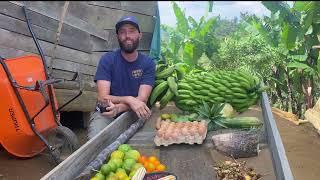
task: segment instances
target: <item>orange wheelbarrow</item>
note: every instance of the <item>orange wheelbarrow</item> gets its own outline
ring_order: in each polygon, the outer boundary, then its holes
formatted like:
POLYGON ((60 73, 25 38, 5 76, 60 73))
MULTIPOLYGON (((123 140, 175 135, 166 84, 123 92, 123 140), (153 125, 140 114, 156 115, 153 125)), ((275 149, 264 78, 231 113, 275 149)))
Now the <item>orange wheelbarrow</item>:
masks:
POLYGON ((75 151, 79 146, 77 136, 68 128, 61 125, 59 110, 82 94, 81 88, 78 94, 59 108, 57 102, 52 84, 64 81, 75 81, 77 74, 71 80, 50 78, 47 72, 47 67, 43 53, 35 36, 31 28, 29 20, 25 8, 23 7, 24 12, 26 17, 29 30, 39 51, 41 57, 32 55, 6 59, 0 57, 0 95, 1 99, 0 108, 0 143, 9 153, 15 156, 24 158, 33 157, 48 148, 52 158, 56 163, 60 163, 65 157, 75 151))

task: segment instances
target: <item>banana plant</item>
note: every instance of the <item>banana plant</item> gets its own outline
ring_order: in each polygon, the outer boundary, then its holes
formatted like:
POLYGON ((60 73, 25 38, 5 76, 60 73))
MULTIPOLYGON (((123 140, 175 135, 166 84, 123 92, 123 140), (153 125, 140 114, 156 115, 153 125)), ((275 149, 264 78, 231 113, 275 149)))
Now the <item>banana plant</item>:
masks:
POLYGON ((161 25, 163 32, 167 34, 168 38, 162 42, 162 50, 163 58, 170 64, 181 62, 185 63, 191 68, 200 68, 198 61, 203 54, 204 53, 210 58, 215 51, 217 51, 219 44, 213 32, 216 25, 216 17, 209 18, 207 21, 203 15, 200 19, 199 23, 194 19, 190 16, 186 18, 185 12, 178 6, 176 2, 171 2, 177 22, 177 27, 173 28, 166 25, 161 25))
MULTIPOLYGON (((302 2, 295 2, 292 8, 287 4, 283 2, 269 2, 265 1, 261 3, 271 11, 271 17, 262 19, 251 19, 249 22, 257 31, 271 45, 280 49, 285 57, 283 63, 278 67, 285 70, 286 78, 288 86, 288 99, 290 100, 290 104, 299 104, 297 98, 295 98, 294 94, 300 93, 304 95, 304 103, 307 109, 313 107, 313 94, 315 89, 314 84, 314 78, 318 78, 319 70, 319 54, 318 50, 313 49, 312 46, 320 44, 319 43, 318 35, 320 34, 320 6, 319 2, 310 1, 302 2)), ((295 106, 292 111, 299 111, 295 106)))

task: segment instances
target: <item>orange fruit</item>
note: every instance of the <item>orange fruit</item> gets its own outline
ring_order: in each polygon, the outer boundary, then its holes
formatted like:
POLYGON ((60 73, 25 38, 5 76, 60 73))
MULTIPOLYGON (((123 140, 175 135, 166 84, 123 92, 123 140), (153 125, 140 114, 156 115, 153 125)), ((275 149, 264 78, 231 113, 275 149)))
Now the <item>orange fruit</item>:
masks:
POLYGON ((149 164, 148 160, 147 162, 146 160, 143 164, 144 167, 147 168, 149 164))
POLYGON ((154 161, 153 163, 155 166, 156 168, 160 163, 160 161, 158 160, 154 161))
POLYGON ((145 156, 140 156, 140 158, 138 160, 139 163, 143 164, 145 164, 143 163, 147 161, 147 157, 145 156))
POLYGON ((156 156, 150 156, 148 159, 149 162, 154 163, 154 162, 159 160, 158 159, 156 156))
POLYGON ((162 164, 158 164, 160 165, 156 166, 156 170, 159 171, 165 171, 166 170, 166 166, 162 164))
POLYGON ((148 163, 147 167, 146 168, 147 172, 149 173, 154 171, 155 170, 155 166, 151 163, 148 163))

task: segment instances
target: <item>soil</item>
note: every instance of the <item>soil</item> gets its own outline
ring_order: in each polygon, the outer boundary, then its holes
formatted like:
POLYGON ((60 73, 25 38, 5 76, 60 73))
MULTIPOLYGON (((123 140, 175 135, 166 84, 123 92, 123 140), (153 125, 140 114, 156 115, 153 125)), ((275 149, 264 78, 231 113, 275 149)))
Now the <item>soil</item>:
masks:
MULTIPOLYGON (((295 179, 300 180, 315 180, 319 179, 320 173, 320 156, 318 155, 320 147, 320 139, 317 132, 309 122, 298 126, 285 119, 275 115, 274 117, 284 145, 291 169, 295 179)), ((16 158, 10 155, 0 146, 0 180, 32 180, 39 179, 51 170, 55 166, 50 163, 50 158, 46 151, 30 159, 22 159, 16 158)), ((86 129, 76 129, 73 131, 77 134, 81 144, 86 142, 86 129)))

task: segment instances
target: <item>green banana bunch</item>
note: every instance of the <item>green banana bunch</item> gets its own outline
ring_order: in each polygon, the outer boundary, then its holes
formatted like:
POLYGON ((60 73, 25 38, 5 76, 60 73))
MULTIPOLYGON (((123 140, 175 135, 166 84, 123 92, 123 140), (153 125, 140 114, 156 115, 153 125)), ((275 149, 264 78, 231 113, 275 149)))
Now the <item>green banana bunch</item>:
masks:
POLYGON ((156 81, 154 87, 154 88, 149 99, 149 104, 153 105, 158 101, 160 101, 160 109, 164 108, 168 103, 174 99, 174 97, 178 95, 178 81, 182 80, 186 73, 186 64, 182 63, 178 63, 173 65, 163 64, 157 64, 156 67, 156 81))
POLYGON ((232 105, 238 112, 243 112, 247 110, 250 106, 256 104, 260 98, 261 92, 265 91, 268 87, 261 87, 259 79, 257 77, 253 76, 246 72, 240 71, 217 71, 213 72, 201 72, 189 74, 185 78, 178 82, 178 94, 175 99, 176 106, 184 111, 188 111, 195 112, 195 110, 191 109, 190 106, 196 106, 201 105, 202 101, 213 104, 224 103, 228 103, 232 105))

